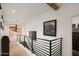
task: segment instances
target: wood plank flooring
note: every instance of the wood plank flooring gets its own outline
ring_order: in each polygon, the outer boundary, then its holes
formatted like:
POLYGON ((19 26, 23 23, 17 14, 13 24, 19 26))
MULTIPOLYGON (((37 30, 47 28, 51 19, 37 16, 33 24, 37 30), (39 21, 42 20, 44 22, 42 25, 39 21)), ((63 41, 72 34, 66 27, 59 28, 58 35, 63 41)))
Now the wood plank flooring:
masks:
POLYGON ((31 56, 32 55, 31 51, 30 51, 19 43, 17 42, 10 42, 10 56, 31 56))

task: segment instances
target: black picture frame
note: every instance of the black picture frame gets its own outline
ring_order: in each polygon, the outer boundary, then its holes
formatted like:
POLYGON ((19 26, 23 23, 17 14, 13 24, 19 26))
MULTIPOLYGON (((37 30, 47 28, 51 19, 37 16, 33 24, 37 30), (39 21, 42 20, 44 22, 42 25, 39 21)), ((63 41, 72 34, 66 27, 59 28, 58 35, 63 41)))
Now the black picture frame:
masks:
POLYGON ((79 24, 77 24, 77 28, 79 28, 79 24))
POLYGON ((47 21, 43 23, 43 35, 50 36, 56 36, 57 26, 57 20, 50 20, 52 21, 47 21))

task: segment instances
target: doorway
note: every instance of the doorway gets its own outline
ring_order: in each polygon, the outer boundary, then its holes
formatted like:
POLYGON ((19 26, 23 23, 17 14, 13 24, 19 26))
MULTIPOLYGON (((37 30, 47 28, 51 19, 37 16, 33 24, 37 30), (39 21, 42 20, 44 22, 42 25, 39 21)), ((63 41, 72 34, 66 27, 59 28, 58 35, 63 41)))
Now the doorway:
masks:
POLYGON ((75 56, 79 56, 79 16, 74 16, 76 17, 72 17, 72 55, 75 56))

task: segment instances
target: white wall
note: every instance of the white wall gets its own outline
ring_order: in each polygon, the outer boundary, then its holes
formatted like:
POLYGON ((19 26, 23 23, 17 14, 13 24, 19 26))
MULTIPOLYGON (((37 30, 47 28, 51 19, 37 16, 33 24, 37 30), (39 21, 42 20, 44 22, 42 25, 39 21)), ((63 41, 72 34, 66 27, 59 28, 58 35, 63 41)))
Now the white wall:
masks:
POLYGON ((79 4, 62 4, 62 5, 58 11, 53 11, 51 8, 50 11, 47 12, 42 15, 39 16, 33 19, 29 20, 27 24, 26 25, 26 32, 30 31, 34 31, 32 30, 37 31, 37 37, 41 38, 45 38, 51 40, 55 38, 57 38, 62 37, 63 39, 63 54, 64 56, 68 56, 72 55, 72 18, 71 20, 72 16, 79 15, 79 4), (57 37, 48 36, 44 36, 43 33, 43 22, 50 20, 54 20, 55 18, 57 21, 57 37))

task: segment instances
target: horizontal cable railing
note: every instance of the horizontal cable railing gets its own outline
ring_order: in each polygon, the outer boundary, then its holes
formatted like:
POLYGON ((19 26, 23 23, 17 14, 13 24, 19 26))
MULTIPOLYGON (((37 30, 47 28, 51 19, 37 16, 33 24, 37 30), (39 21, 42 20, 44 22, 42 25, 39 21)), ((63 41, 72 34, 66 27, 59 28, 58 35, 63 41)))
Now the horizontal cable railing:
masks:
POLYGON ((24 42, 24 46, 28 48, 28 49, 32 51, 32 53, 36 54, 38 56, 62 56, 62 38, 59 38, 51 40, 44 39, 38 38, 35 39, 37 40, 30 40, 32 39, 28 36, 24 35, 17 35, 18 37, 17 36, 17 41, 19 41, 22 45, 22 42, 24 42), (22 38, 23 37, 25 38, 22 38))

